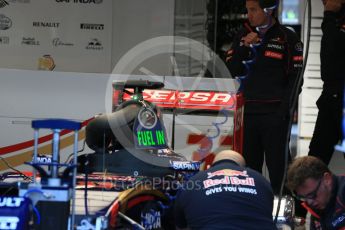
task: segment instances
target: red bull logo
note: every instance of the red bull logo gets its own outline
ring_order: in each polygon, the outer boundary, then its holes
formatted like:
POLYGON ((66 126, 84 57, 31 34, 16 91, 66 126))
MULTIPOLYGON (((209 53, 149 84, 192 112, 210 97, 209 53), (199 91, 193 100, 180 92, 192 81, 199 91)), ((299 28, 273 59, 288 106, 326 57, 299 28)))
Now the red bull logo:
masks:
POLYGON ((218 185, 228 185, 230 184, 230 180, 229 177, 224 176, 224 178, 218 179, 208 179, 204 181, 203 180, 204 187, 205 189, 211 187, 218 185))
POLYGON ((215 176, 241 176, 248 177, 247 171, 242 171, 227 169, 223 169, 225 170, 219 170, 214 172, 208 173, 208 178, 211 178, 215 176))

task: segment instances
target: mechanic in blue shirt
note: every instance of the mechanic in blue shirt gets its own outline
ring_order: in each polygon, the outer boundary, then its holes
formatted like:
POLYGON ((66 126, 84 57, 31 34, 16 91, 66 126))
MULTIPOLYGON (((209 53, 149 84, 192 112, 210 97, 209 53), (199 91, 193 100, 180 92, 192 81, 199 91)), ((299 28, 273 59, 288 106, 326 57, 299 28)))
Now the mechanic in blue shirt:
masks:
POLYGON ((193 229, 228 229, 247 230, 256 229, 269 230, 276 229, 272 218, 273 200, 273 193, 269 182, 260 174, 254 170, 245 167, 245 162, 243 157, 236 152, 229 150, 225 150, 217 154, 211 167, 205 171, 199 172, 188 181, 180 191, 177 196, 175 206, 175 221, 177 229, 182 229, 186 228, 193 229))

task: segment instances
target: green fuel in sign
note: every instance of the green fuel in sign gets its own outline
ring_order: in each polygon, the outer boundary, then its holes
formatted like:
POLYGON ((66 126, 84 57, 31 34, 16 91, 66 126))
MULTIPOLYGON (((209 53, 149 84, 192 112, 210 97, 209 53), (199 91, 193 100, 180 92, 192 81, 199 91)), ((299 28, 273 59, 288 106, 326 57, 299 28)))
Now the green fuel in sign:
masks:
POLYGON ((141 146, 154 146, 165 145, 165 136, 163 131, 161 130, 158 130, 154 131, 137 131, 137 135, 138 145, 141 146))

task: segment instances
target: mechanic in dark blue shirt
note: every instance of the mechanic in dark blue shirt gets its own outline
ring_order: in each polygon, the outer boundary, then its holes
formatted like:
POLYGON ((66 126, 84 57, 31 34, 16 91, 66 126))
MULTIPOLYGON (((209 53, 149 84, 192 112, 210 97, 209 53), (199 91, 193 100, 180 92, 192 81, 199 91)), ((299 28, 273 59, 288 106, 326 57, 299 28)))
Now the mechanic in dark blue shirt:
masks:
POLYGON ((177 196, 175 206, 175 221, 177 229, 182 229, 186 228, 193 229, 214 229, 247 230, 256 229, 269 230, 276 229, 272 218, 273 200, 273 193, 269 182, 259 173, 251 169, 244 167, 245 163, 244 158, 239 154, 230 150, 225 150, 216 155, 213 165, 205 171, 201 171, 190 179, 184 186, 177 196))
POLYGON ((303 156, 295 159, 289 167, 287 174, 287 184, 289 188, 298 200, 304 201, 302 205, 311 213, 311 230, 345 230, 345 176, 343 175, 337 176, 333 174, 322 160, 313 156, 303 156))
POLYGON ((289 133, 290 111, 293 104, 293 99, 296 93, 300 92, 300 82, 303 59, 303 46, 296 33, 280 24, 278 20, 275 16, 275 10, 268 10, 280 1, 274 0, 246 0, 246 5, 249 24, 239 31, 233 42, 232 47, 228 52, 227 63, 232 76, 246 76, 242 81, 244 99, 245 99, 243 123, 243 155, 246 161, 247 166, 261 173, 262 171, 264 160, 267 167, 271 184, 274 194, 280 194, 281 184, 284 184, 285 153, 287 148, 287 134, 289 133), (248 69, 243 63, 243 61, 252 61, 248 69))

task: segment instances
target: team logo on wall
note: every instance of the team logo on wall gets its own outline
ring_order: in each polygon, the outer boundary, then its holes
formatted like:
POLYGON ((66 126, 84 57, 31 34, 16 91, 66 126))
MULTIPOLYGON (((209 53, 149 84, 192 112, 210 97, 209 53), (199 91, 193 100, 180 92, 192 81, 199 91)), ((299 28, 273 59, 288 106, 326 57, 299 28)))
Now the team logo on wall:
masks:
POLYGON ((0 36, 0 44, 7 44, 5 45, 9 44, 9 37, 5 36, 0 36))
POLYGON ((37 27, 52 28, 57 28, 61 25, 60 24, 59 22, 33 22, 33 27, 37 27))
POLYGON ((104 24, 93 24, 85 23, 81 23, 80 25, 80 29, 96 30, 104 30, 104 24))
POLYGON ((102 0, 56 0, 56 2, 61 3, 61 2, 64 3, 71 3, 69 2, 78 3, 88 4, 91 3, 96 4, 100 4, 104 1, 102 0))
POLYGON ((37 46, 40 45, 40 42, 38 41, 33 37, 23 37, 22 39, 22 43, 20 44, 25 45, 37 46))
POLYGON ((5 30, 9 29, 12 25, 12 20, 9 18, 2 14, 0 14, 0 30, 5 30))
POLYGON ((103 47, 101 43, 98 39, 95 38, 91 40, 86 47, 87 50, 103 50, 103 47))
POLYGON ((55 67, 55 64, 53 58, 52 59, 51 55, 43 55, 40 59, 39 57, 38 64, 38 70, 48 70, 52 71, 55 67))
POLYGON ((8 2, 5 0, 0 0, 0 8, 2 8, 8 5, 8 2))
POLYGON ((52 41, 52 45, 55 47, 62 46, 74 46, 74 44, 72 43, 64 42, 60 40, 62 39, 58 38, 54 38, 52 41))

